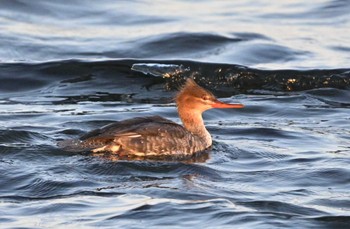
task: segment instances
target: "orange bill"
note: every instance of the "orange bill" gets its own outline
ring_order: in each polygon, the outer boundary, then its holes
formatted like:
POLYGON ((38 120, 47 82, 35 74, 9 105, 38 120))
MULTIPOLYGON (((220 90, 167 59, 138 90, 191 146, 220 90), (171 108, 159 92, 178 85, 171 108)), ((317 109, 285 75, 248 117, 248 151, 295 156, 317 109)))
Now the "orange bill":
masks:
POLYGON ((242 108, 245 106, 242 104, 230 104, 222 102, 218 100, 216 100, 212 105, 213 108, 242 108))

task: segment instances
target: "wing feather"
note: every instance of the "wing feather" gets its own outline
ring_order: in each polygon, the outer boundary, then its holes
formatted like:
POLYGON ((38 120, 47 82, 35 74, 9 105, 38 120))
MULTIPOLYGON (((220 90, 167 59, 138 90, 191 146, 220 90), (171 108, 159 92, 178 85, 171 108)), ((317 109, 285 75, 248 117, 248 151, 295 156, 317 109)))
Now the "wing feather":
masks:
POLYGON ((117 122, 110 124, 99 129, 94 130, 84 135, 78 140, 74 140, 74 147, 75 151, 78 151, 80 146, 81 151, 90 150, 107 146, 122 146, 117 148, 132 154, 138 155, 143 154, 144 156, 153 155, 159 155, 167 153, 174 154, 193 153, 192 151, 196 150, 195 148, 191 149, 187 146, 192 146, 199 140, 183 127, 176 123, 158 116, 147 117, 135 118, 117 122))

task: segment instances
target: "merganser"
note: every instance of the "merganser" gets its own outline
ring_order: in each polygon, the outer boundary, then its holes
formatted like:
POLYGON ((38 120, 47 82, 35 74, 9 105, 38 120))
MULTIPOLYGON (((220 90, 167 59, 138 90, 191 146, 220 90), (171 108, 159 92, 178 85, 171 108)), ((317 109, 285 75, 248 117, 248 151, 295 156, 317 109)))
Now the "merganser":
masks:
POLYGON ((68 151, 80 152, 85 151, 91 151, 94 153, 109 153, 120 156, 150 158, 166 156, 190 156, 208 149, 212 144, 212 139, 203 122, 202 113, 207 110, 214 108, 243 108, 243 104, 228 104, 220 101, 210 92, 199 86, 192 78, 188 78, 182 88, 175 97, 179 116, 184 126, 182 126, 172 121, 159 116, 139 117, 116 122, 90 132, 77 139, 70 140, 66 140, 59 142, 59 146, 68 151))

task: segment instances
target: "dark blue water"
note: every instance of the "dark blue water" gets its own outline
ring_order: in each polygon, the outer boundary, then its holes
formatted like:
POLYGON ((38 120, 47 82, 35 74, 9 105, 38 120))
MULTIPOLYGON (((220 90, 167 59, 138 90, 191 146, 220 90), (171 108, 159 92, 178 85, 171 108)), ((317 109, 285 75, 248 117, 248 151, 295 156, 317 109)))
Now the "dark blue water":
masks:
POLYGON ((262 228, 350 228, 350 45, 350 2, 341 0, 321 1, 124 1, 36 1, 2 0, 0 7, 0 228, 7 228, 262 228), (129 161, 65 152, 56 147, 57 140, 77 137, 89 131, 114 121, 139 116, 158 115, 180 122, 172 99, 185 77, 193 77, 224 101, 244 103, 246 108, 238 110, 211 110, 204 114, 205 123, 214 140, 213 148, 199 157, 183 161, 129 161))

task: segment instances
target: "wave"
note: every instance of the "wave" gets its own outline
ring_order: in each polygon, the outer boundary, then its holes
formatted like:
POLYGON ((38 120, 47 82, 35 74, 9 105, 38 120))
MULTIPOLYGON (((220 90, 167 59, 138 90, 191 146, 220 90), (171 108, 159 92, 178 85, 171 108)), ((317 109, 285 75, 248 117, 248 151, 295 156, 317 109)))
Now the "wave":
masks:
POLYGON ((258 93, 262 91, 287 92, 308 90, 318 88, 327 88, 348 89, 350 85, 350 69, 337 69, 287 70, 264 70, 251 68, 240 65, 198 62, 179 60, 169 60, 165 61, 149 60, 124 59, 109 61, 93 61, 93 62, 74 60, 40 63, 0 64, 2 82, 0 86, 0 93, 40 90, 40 94, 48 92, 58 95, 65 95, 87 94, 81 92, 98 91, 103 93, 117 87, 124 94, 132 89, 145 88, 150 91, 155 89, 154 85, 163 84, 166 90, 176 90, 186 77, 193 77, 202 85, 222 96, 228 96, 240 93, 258 93), (76 93, 78 88, 80 92, 76 93))

